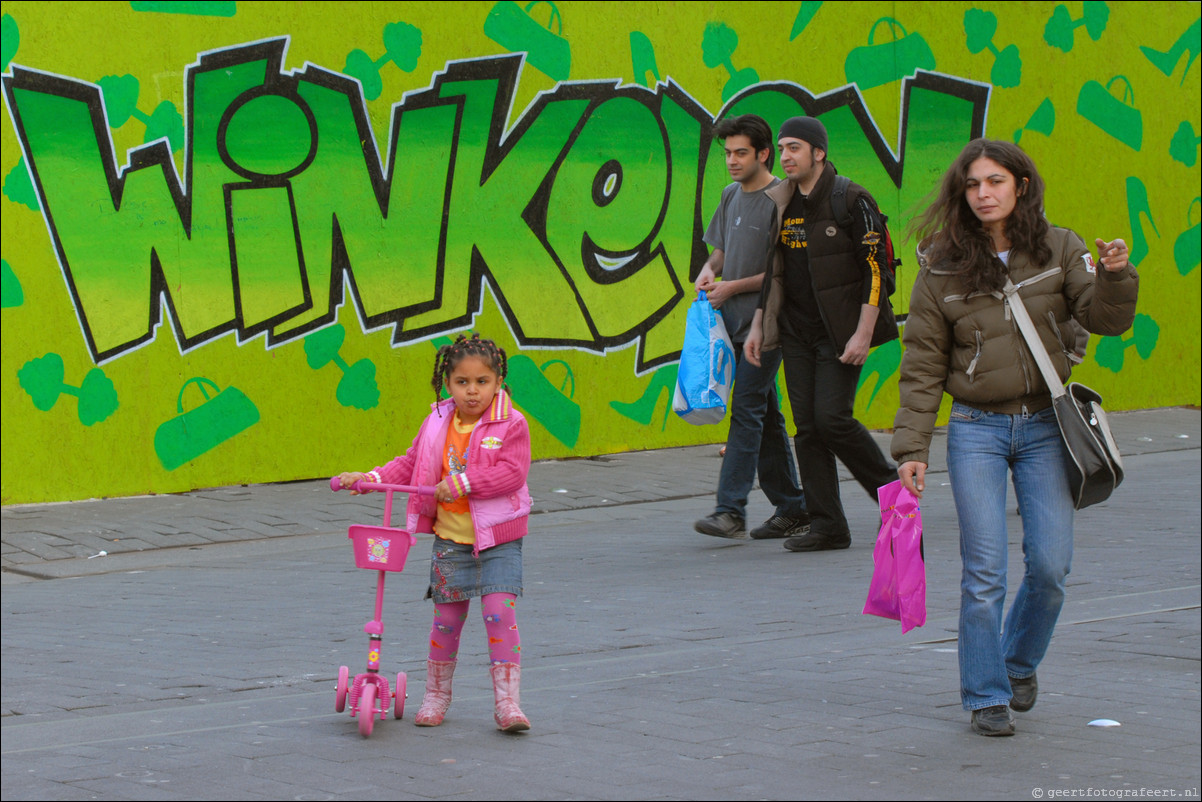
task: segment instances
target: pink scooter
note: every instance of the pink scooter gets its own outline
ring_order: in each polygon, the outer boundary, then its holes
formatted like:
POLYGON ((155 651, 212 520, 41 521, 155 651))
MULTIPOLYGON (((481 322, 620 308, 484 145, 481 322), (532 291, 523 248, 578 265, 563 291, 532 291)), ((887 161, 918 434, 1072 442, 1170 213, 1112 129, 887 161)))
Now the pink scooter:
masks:
MULTIPOLYGON (((348 537, 353 543, 356 567, 378 572, 374 619, 365 624, 364 630, 369 636, 367 672, 356 675, 351 682, 347 666, 340 667, 337 686, 335 710, 343 713, 349 696, 351 717, 358 717, 359 731, 364 738, 371 735, 376 717, 384 721, 391 702, 395 719, 402 719, 406 694, 406 675, 402 672, 397 674, 395 690, 391 689, 387 677, 380 673, 380 652, 383 634, 382 613, 385 572, 402 572, 410 548, 417 542, 413 534, 391 526, 393 492, 435 495, 434 486, 408 486, 372 483, 360 480, 350 488, 356 492, 381 491, 386 493, 383 526, 351 525, 348 530, 348 537)), ((335 491, 342 489, 339 476, 330 480, 331 489, 335 491)))

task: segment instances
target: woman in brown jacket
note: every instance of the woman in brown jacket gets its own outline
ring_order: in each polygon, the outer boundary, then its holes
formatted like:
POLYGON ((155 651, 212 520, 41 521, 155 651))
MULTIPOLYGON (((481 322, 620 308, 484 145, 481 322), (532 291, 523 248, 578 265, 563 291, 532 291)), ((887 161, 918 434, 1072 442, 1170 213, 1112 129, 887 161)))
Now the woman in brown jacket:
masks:
POLYGON ((1051 405, 1051 396, 1000 291, 1008 277, 1014 282, 1062 380, 1068 378, 1075 337, 1073 319, 1090 332, 1115 336, 1129 329, 1134 318, 1138 281, 1123 240, 1096 240, 1101 270, 1083 241, 1071 230, 1051 227, 1043 215, 1044 184, 1029 156, 1010 142, 979 139, 969 143, 945 174, 936 200, 916 222, 921 270, 911 293, 892 453, 904 486, 921 497, 931 436, 945 391, 953 400, 948 428, 948 468, 959 521, 963 567, 958 647, 962 703, 971 714, 972 729, 984 735, 1013 735, 1011 710, 1027 711, 1036 703, 1036 669, 1045 653, 1062 605, 1072 555, 1073 515, 1062 441, 1051 405), (1006 498, 1008 475, 1012 473, 1023 524, 1024 577, 1003 625, 1007 563, 1006 498))

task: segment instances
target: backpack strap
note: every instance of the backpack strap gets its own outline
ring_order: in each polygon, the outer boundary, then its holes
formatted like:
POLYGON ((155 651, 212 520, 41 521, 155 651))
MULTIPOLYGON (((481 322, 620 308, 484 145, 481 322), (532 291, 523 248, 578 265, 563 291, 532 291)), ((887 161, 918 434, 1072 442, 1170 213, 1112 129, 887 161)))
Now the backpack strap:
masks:
POLYGON ((895 255, 887 226, 887 217, 881 212, 874 199, 862 186, 852 183, 849 178, 836 174, 831 195, 832 212, 838 227, 850 234, 852 226, 852 213, 850 207, 863 197, 869 198, 867 204, 870 214, 874 215, 879 225, 885 248, 886 264, 882 273, 886 296, 891 296, 896 289, 896 270, 902 261, 895 255))
POLYGON ((831 196, 832 211, 837 225, 842 229, 846 230, 850 228, 852 221, 846 197, 848 188, 851 184, 850 179, 837 173, 834 178, 834 184, 831 196))

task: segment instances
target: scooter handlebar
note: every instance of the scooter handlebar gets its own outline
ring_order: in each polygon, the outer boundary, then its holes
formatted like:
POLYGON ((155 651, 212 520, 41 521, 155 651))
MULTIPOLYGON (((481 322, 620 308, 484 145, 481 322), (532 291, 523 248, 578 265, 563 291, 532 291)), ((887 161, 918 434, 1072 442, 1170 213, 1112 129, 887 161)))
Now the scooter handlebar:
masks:
MULTIPOLYGON (((386 491, 433 496, 436 492, 436 486, 411 486, 369 482, 365 480, 358 480, 349 489, 358 493, 374 491, 386 491)), ((336 492, 343 489, 340 476, 331 477, 330 484, 331 490, 336 492)))

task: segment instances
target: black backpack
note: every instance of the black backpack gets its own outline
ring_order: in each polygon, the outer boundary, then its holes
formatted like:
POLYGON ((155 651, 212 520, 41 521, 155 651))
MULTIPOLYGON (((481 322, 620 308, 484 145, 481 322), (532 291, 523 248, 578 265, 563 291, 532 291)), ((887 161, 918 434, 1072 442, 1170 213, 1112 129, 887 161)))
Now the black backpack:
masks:
MULTIPOLYGON (((869 208, 877 216, 883 236, 882 281, 886 296, 892 296, 896 289, 896 271, 902 262, 895 254, 893 243, 887 225, 888 217, 883 214, 870 194, 863 192, 868 201, 869 208)), ((846 196, 851 181, 847 177, 836 174, 834 181, 834 188, 831 195, 831 204, 837 225, 844 230, 850 230, 852 223, 851 214, 846 196)))

